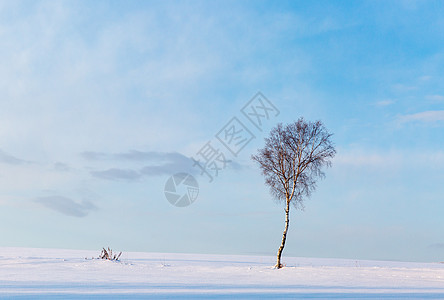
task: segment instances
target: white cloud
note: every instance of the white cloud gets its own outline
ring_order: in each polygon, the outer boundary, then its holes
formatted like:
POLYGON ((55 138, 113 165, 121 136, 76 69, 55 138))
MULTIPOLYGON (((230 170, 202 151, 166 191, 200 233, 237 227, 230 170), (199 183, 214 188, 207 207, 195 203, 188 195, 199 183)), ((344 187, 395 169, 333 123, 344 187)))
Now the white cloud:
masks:
POLYGON ((401 92, 410 92, 418 89, 418 87, 414 85, 410 85, 398 83, 399 84, 395 84, 392 86, 394 90, 401 92))
POLYGON ((426 98, 427 99, 434 103, 439 103, 444 102, 444 97, 443 95, 435 94, 433 95, 427 95, 426 98))
POLYGON ((338 151, 338 153, 332 162, 336 165, 341 165, 355 167, 373 167, 377 168, 398 165, 402 162, 399 155, 393 152, 378 152, 356 151, 351 151, 343 153, 342 151, 338 151))
POLYGON ((376 102, 374 105, 378 107, 381 107, 388 106, 395 103, 395 100, 391 99, 384 99, 386 100, 381 100, 376 102))
POLYGON ((402 123, 417 122, 423 122, 428 123, 433 122, 444 121, 444 110, 439 110, 435 111, 427 111, 411 114, 409 114, 398 117, 397 121, 402 124, 402 123))
POLYGON ((419 151, 393 150, 387 151, 375 150, 373 151, 360 149, 350 150, 338 149, 338 153, 333 161, 333 165, 338 165, 361 168, 366 167, 373 168, 377 168, 381 170, 391 170, 402 167, 421 166, 426 168, 429 167, 444 167, 444 151, 437 151, 433 152, 427 151, 419 151))
POLYGON ((418 79, 421 81, 425 82, 430 81, 433 77, 429 75, 422 75, 424 76, 420 76, 418 79))

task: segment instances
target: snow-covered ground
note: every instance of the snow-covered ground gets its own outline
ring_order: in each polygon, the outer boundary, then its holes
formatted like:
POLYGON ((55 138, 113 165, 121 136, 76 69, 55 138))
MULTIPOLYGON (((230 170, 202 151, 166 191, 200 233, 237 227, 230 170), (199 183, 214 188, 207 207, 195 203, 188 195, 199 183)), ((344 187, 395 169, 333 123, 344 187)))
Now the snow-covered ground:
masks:
POLYGON ((401 298, 444 299, 444 263, 411 263, 399 262, 283 257, 287 267, 280 270, 273 269, 275 258, 271 256, 247 256, 146 253, 127 252, 122 255, 120 262, 115 262, 91 259, 98 256, 100 251, 91 251, 19 248, 0 248, 0 298, 39 299, 129 299, 164 298, 215 299, 248 298, 313 298, 317 299, 332 298, 396 299, 401 298))

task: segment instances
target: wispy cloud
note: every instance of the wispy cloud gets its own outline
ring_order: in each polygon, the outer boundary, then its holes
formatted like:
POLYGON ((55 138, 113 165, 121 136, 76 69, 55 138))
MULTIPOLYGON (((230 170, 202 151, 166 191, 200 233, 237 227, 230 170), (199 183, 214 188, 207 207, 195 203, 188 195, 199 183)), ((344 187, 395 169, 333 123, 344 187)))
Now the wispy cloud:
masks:
POLYGON ((397 167, 402 167, 415 165, 440 167, 444 166, 444 152, 440 151, 430 152, 419 152, 400 150, 382 151, 354 150, 349 151, 339 151, 338 155, 334 158, 333 163, 336 165, 340 165, 346 167, 356 167, 360 168, 367 167, 372 167, 380 169, 391 170, 397 167))
POLYGON ((178 161, 184 159, 188 159, 187 157, 179 153, 175 152, 168 152, 142 151, 132 150, 127 152, 113 153, 96 152, 90 151, 82 152, 81 155, 85 159, 93 161, 107 160, 130 161, 156 161, 163 160, 174 161, 178 161))
MULTIPOLYGON (((103 170, 89 172, 94 177, 107 180, 113 180, 136 181, 144 177, 171 175, 178 172, 186 172, 192 174, 197 174, 198 169, 194 167, 194 163, 191 158, 176 152, 156 152, 130 151, 129 152, 115 153, 91 152, 84 152, 80 155, 90 161, 104 161, 127 162, 144 163, 150 162, 153 164, 147 165, 143 165, 138 168, 125 168, 113 167, 103 170)), ((244 167, 237 162, 227 161, 226 167, 236 170, 240 170, 244 167)))
POLYGON ((429 75, 425 75, 421 76, 417 79, 420 81, 425 82, 430 81, 433 77, 429 75))
POLYGON ((13 165, 17 165, 26 163, 30 163, 29 162, 18 158, 4 152, 5 151, 0 150, 0 163, 4 163, 13 165))
POLYGON ((392 166, 400 163, 401 157, 399 154, 394 153, 364 152, 360 151, 358 152, 339 153, 334 159, 334 164, 349 166, 358 167, 368 167, 370 166, 375 167, 392 166))
POLYGON ((106 170, 100 171, 93 171, 92 170, 91 175, 98 178, 109 180, 124 180, 131 181, 139 179, 142 175, 140 172, 134 170, 126 169, 111 168, 106 170))
POLYGON ((85 151, 87 152, 82 152, 80 155, 85 159, 93 161, 108 159, 109 159, 109 155, 105 154, 106 153, 99 152, 85 151))
POLYGON ((146 152, 133 150, 128 152, 116 153, 90 152, 84 152, 80 155, 90 161, 104 161, 127 162, 144 163, 151 162, 152 164, 139 167, 140 168, 121 168, 113 167, 105 170, 95 171, 91 171, 91 175, 97 178, 109 180, 119 180, 134 181, 146 176, 155 176, 170 175, 179 172, 195 173, 192 160, 188 157, 182 154, 175 152, 158 152, 150 151, 146 152))
POLYGON ((379 101, 378 101, 373 104, 378 107, 383 107, 388 106, 395 103, 395 101, 391 99, 387 99, 379 101))
POLYGON ((34 202, 38 203, 50 209, 60 213, 68 216, 79 217, 84 217, 88 215, 92 211, 97 210, 97 208, 91 201, 87 200, 83 200, 79 203, 69 198, 62 196, 49 196, 45 197, 40 197, 34 200, 34 202))
POLYGON ((398 122, 400 123, 419 122, 423 122, 428 123, 433 122, 444 121, 444 110, 438 110, 436 111, 428 111, 411 114, 409 114, 398 117, 398 122))
POLYGON ((432 244, 428 246, 429 248, 438 249, 444 249, 444 243, 434 243, 436 244, 432 244))
POLYGON ((142 168, 140 171, 140 173, 146 176, 155 176, 170 175, 182 170, 186 171, 189 173, 196 173, 194 172, 192 162, 189 158, 187 161, 171 163, 167 163, 162 165, 147 166, 142 168))
POLYGON ((393 89, 397 90, 395 91, 406 92, 410 92, 418 89, 418 87, 414 85, 410 85, 398 83, 393 85, 393 89))
POLYGON ((54 170, 61 172, 66 172, 71 170, 71 169, 67 164, 59 162, 55 162, 57 163, 54 163, 53 168, 54 166, 54 170))
POLYGON ((440 103, 444 102, 444 97, 443 95, 435 94, 433 95, 428 95, 427 94, 426 99, 429 100, 434 103, 440 103))

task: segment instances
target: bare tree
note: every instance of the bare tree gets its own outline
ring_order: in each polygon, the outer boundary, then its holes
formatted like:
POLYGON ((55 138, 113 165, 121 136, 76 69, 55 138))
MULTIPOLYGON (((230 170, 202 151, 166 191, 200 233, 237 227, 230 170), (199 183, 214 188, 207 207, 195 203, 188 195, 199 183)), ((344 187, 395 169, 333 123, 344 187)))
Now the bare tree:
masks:
POLYGON ((272 196, 279 201, 285 201, 285 226, 281 244, 278 250, 276 268, 282 268, 281 259, 282 252, 284 248, 289 225, 290 202, 297 208, 304 209, 303 203, 304 197, 309 197, 316 187, 316 180, 325 176, 321 169, 327 167, 331 167, 331 160, 334 156, 336 151, 331 140, 332 134, 328 132, 324 125, 320 121, 310 122, 301 118, 296 122, 284 126, 280 124, 271 130, 269 137, 265 139, 265 147, 258 150, 258 154, 252 156, 252 160, 256 161, 259 165, 265 178, 265 183, 269 186, 272 196))

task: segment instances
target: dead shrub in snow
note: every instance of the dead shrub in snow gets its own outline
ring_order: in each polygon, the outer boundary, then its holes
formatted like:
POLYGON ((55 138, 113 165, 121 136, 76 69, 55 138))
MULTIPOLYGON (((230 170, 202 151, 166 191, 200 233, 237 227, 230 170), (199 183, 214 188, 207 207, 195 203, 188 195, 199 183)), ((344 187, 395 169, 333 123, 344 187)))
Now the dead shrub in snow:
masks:
POLYGON ((100 255, 99 254, 99 259, 102 259, 114 261, 119 261, 120 255, 121 257, 122 252, 121 252, 117 255, 118 254, 113 254, 113 250, 108 247, 107 249, 103 248, 100 255))

